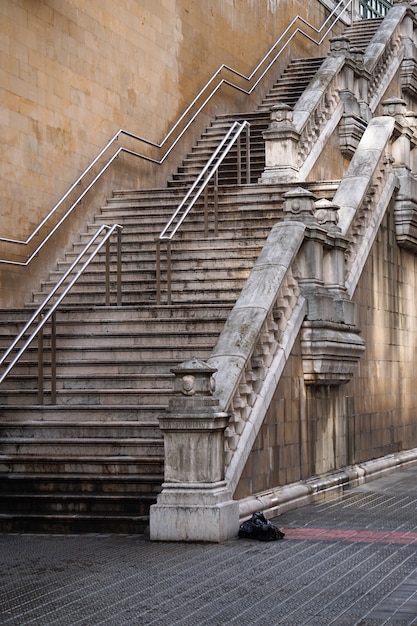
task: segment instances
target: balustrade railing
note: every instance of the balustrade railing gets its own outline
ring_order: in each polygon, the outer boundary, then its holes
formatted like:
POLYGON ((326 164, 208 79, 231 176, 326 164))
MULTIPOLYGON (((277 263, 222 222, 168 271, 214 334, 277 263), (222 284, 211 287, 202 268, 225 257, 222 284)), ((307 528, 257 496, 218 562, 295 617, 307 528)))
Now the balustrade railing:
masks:
MULTIPOLYGON (((230 417, 225 433, 225 467, 229 466, 234 453, 238 447, 239 439, 244 429, 246 423, 250 419, 252 410, 258 400, 262 401, 265 391, 263 386, 273 361, 278 354, 282 353, 282 339, 286 329, 300 297, 300 288, 297 280, 294 276, 290 266, 277 293, 274 304, 267 313, 256 343, 244 369, 242 370, 240 380, 228 406, 230 417)), ((226 371, 220 373, 226 375, 226 371)))
POLYGON ((387 13, 389 9, 393 6, 393 2, 389 0, 360 0, 359 5, 360 11, 360 15, 362 19, 371 19, 384 17, 387 13))
POLYGON ((388 29, 381 35, 385 36, 385 42, 383 39, 378 42, 379 46, 382 50, 379 54, 375 54, 375 50, 371 50, 364 58, 364 63, 366 68, 370 73, 368 92, 369 105, 372 111, 376 109, 379 99, 383 94, 387 87, 386 82, 392 73, 390 70, 393 65, 393 60, 397 59, 398 68, 402 58, 399 52, 406 44, 405 38, 401 28, 402 21, 400 20, 394 26, 391 33, 388 29))

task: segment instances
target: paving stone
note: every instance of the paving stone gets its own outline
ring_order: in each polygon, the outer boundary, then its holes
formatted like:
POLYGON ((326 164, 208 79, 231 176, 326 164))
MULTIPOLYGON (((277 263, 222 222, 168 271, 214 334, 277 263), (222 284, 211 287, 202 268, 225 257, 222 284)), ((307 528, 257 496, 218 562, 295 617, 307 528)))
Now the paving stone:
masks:
POLYGON ((0 535, 0 623, 5 626, 113 626, 234 625, 335 626, 381 626, 385 624, 417 626, 417 467, 410 467, 348 491, 337 499, 288 512, 273 521, 287 533, 283 541, 267 543, 235 538, 221 545, 151 542, 146 535, 0 535))

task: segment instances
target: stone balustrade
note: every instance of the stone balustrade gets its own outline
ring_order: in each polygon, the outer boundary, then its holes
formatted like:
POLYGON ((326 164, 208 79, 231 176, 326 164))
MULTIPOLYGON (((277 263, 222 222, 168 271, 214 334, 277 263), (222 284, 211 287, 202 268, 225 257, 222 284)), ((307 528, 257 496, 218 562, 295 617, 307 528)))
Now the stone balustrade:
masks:
POLYGON ((415 49, 413 34, 416 25, 414 11, 401 2, 392 9, 383 24, 376 40, 372 40, 365 53, 349 46, 349 39, 342 35, 331 40, 330 53, 321 66, 312 82, 302 95, 292 111, 286 104, 277 104, 272 108, 270 127, 264 132, 265 146, 265 170, 259 182, 270 184, 305 180, 322 151, 323 147, 338 125, 342 152, 348 157, 352 157, 363 133, 393 78, 405 62, 402 77, 404 88, 413 93, 417 90, 417 78, 416 64, 413 60, 415 49))

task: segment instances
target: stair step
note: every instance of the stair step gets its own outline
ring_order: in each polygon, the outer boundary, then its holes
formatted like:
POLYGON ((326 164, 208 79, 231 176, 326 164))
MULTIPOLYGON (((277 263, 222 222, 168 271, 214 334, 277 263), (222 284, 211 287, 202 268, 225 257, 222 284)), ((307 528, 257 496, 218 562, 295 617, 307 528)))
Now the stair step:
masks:
MULTIPOLYGON (((168 374, 131 374, 105 373, 97 374, 93 364, 90 368, 87 364, 83 372, 82 370, 77 374, 70 374, 66 371, 65 374, 58 374, 56 378, 57 390, 64 390, 74 389, 99 390, 105 385, 107 389, 135 390, 143 394, 152 391, 155 393, 171 393, 173 386, 173 375, 168 374)), ((20 389, 25 392, 28 389, 37 389, 37 371, 33 375, 27 374, 10 374, 7 378, 7 389, 10 390, 20 389)), ((47 381, 50 380, 50 376, 46 375, 43 380, 47 381)))
POLYGON ((33 494, 29 493, 17 494, 2 492, 0 496, 0 510, 12 512, 16 514, 31 514, 35 509, 38 515, 46 514, 73 515, 96 515, 124 515, 144 516, 148 514, 150 505, 156 502, 156 494, 125 494, 121 495, 115 494, 76 494, 72 492, 67 494, 33 494))
POLYGON ((163 449, 163 438, 130 437, 125 439, 92 438, 69 437, 44 440, 38 438, 8 437, 0 439, 2 452, 1 457, 19 454, 31 456, 35 458, 43 455, 53 458, 56 454, 69 461, 76 460, 80 455, 91 456, 127 457, 133 460, 138 456, 160 456, 163 449))
POLYGON ((6 533, 17 532, 70 534, 89 533, 120 533, 124 534, 145 533, 149 523, 149 516, 131 515, 112 515, 108 513, 100 516, 96 513, 92 515, 39 515, 31 513, 17 514, 0 513, 0 532, 6 533))
MULTIPOLYGON (((193 301, 197 304, 202 304, 209 303, 216 299, 218 299, 225 303, 234 303, 240 292, 239 288, 231 290, 224 290, 218 287, 200 289, 190 288, 186 288, 179 285, 173 285, 173 290, 172 301, 177 304, 181 303, 188 304, 193 301)), ((146 306, 149 304, 154 304, 156 300, 156 289, 143 290, 139 295, 135 288, 130 292, 125 290, 123 294, 122 301, 123 305, 139 305, 146 306)), ((68 305, 91 306, 104 306, 104 294, 98 293, 95 294, 87 292, 69 295, 66 299, 68 305)), ((41 302, 40 294, 38 294, 39 298, 33 302, 41 302)), ((115 294, 112 300, 115 301, 115 294)))
POLYGON ((147 475, 157 473, 163 473, 163 455, 133 456, 135 457, 117 455, 113 457, 100 455, 89 456, 81 453, 74 457, 58 456, 50 454, 46 456, 24 454, 21 452, 17 455, 0 453, 0 473, 26 473, 42 474, 46 476, 58 474, 79 474, 85 477, 94 474, 134 476, 139 481, 142 474, 147 475))
MULTIPOLYGON (((70 335, 98 335, 105 336, 126 335, 146 337, 154 337, 156 329, 159 336, 169 336, 174 334, 179 336, 201 334, 200 324, 204 323, 209 335, 220 331, 226 319, 225 315, 211 318, 181 319, 167 318, 134 320, 130 319, 120 320, 102 318, 79 320, 74 313, 73 319, 64 319, 60 311, 56 323, 57 334, 63 336, 70 335)), ((0 335, 5 339, 10 339, 13 335, 8 328, 4 328, 0 322, 0 335)), ((44 335, 48 337, 49 325, 45 325, 44 335)))
POLYGON ((43 420, 48 421, 80 423, 93 419, 105 424, 119 419, 123 421, 157 421, 158 416, 167 409, 167 403, 164 404, 144 405, 140 407, 133 405, 81 405, 48 405, 26 406, 22 404, 18 404, 6 406, 2 406, 1 410, 2 416, 2 421, 20 424, 29 422, 43 420))
POLYGON ((30 420, 20 424, 12 421, 10 422, 2 421, 1 433, 3 438, 2 440, 7 442, 9 438, 17 440, 19 438, 28 439, 32 438, 37 440, 50 439, 57 437, 74 439, 75 437, 84 438, 114 438, 123 439, 128 437, 161 438, 162 436, 158 421, 150 422, 152 421, 128 421, 124 422, 118 421, 109 422, 98 421, 83 422, 43 421, 38 421, 30 420))
MULTIPOLYGON (((68 349, 97 349, 103 347, 107 349, 140 349, 156 349, 163 348, 164 350, 173 346, 186 348, 190 345, 213 345, 218 337, 219 329, 207 330, 203 335, 199 329, 187 330, 182 331, 174 329, 170 332, 169 330, 163 330, 155 326, 147 331, 134 330, 130 332, 111 328, 111 332, 99 328, 93 329, 89 328, 83 329, 79 327, 75 328, 73 333, 65 333, 59 328, 57 334, 57 346, 59 350, 68 349)), ((44 340, 48 339, 48 334, 44 333, 44 340)))
MULTIPOLYGON (((105 389, 79 389, 67 390, 58 388, 56 392, 56 400, 57 406, 64 405, 64 406, 73 405, 95 404, 99 405, 104 404, 108 406, 114 405, 116 406, 123 402, 126 405, 130 404, 135 405, 139 408, 143 405, 148 406, 160 406, 162 395, 167 403, 170 395, 159 390, 105 389)), ((29 406, 37 404, 38 391, 37 386, 30 389, 22 389, 20 392, 11 390, 3 390, 0 396, 0 406, 14 405, 18 401, 29 406)), ((44 391, 44 403, 50 403, 51 392, 47 387, 44 391)))
POLYGON ((163 477, 161 473, 141 474, 140 481, 137 476, 119 474, 115 475, 91 474, 87 476, 83 474, 38 473, 20 474, 10 474, 0 477, 0 492, 12 494, 73 494, 83 494, 87 496, 91 494, 98 496, 102 494, 107 495, 129 495, 134 494, 136 498, 138 494, 154 495, 160 492, 163 477))

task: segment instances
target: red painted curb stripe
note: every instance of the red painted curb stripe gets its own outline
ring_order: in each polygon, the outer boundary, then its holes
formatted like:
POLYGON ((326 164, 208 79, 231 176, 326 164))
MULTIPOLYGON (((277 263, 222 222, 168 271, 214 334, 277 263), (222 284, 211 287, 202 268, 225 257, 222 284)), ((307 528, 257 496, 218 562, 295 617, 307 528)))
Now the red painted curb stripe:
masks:
POLYGON ((383 543, 408 544, 417 543, 417 532, 361 530, 324 528, 280 528, 285 534, 285 539, 294 540, 336 541, 383 543))

